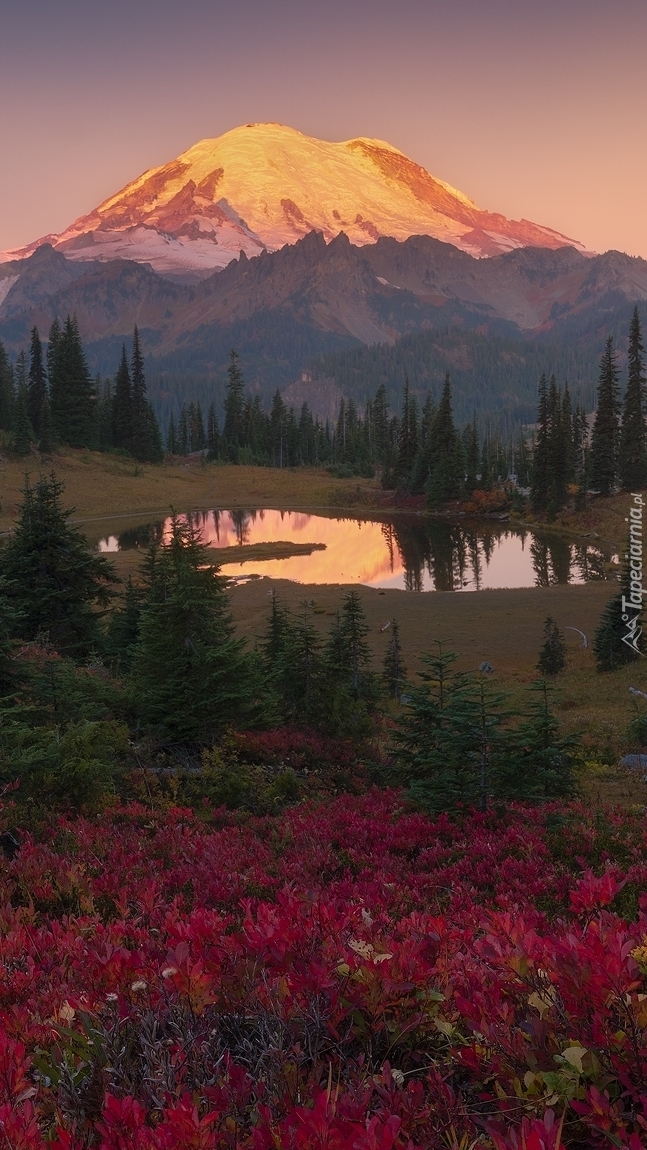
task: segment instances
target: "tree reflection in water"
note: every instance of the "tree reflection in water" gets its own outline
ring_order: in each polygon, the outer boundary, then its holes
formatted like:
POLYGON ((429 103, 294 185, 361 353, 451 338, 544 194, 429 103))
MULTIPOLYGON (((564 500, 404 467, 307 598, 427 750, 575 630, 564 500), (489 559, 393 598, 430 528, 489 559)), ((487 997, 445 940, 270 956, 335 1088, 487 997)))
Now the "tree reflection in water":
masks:
MULTIPOLYGON (((273 573, 267 561, 258 572, 307 582, 358 581, 374 586, 403 586, 407 591, 455 591, 507 586, 544 586, 607 578, 608 556, 596 542, 580 539, 573 543, 558 535, 538 534, 508 522, 431 519, 405 514, 388 521, 330 516, 322 517, 302 512, 239 510, 194 511, 182 516, 202 531, 214 548, 282 539, 313 543, 325 539, 325 548, 310 556, 276 561, 284 565, 273 573), (380 553, 379 539, 384 543, 384 552, 380 553)), ((171 526, 168 519, 128 528, 99 542, 100 550, 144 548, 163 539, 171 526)))

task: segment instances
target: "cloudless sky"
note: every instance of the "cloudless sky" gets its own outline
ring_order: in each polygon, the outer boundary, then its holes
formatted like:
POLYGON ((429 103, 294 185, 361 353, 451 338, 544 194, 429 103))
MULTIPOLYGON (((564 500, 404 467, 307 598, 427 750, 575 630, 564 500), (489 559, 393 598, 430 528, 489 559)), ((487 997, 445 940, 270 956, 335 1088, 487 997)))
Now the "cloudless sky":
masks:
POLYGON ((599 251, 614 248, 647 258, 647 0, 181 0, 0 0, 0 251, 61 230, 146 169, 170 160, 203 137, 214 137, 244 122, 274 120, 329 141, 362 136, 383 138, 488 209, 554 227, 599 251))

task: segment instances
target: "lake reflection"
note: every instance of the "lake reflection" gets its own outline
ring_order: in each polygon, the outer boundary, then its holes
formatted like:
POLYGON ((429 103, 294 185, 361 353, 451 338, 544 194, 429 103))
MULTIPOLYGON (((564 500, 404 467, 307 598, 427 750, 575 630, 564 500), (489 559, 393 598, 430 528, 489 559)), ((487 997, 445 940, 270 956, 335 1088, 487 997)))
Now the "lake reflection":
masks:
MULTIPOLYGON (((386 521, 325 516, 274 510, 250 511, 224 511, 194 512, 188 517, 201 531, 204 541, 216 550, 259 543, 284 542, 324 544, 326 549, 282 559, 241 561, 227 559, 226 574, 259 574, 306 583, 359 583, 371 586, 401 588, 412 591, 469 591, 489 588, 546 586, 558 583, 576 583, 605 578, 607 557, 587 540, 571 542, 561 537, 536 533, 500 522, 456 523, 404 515, 386 521)), ((171 526, 169 519, 133 528, 99 541, 101 552, 146 547, 154 539, 167 538, 171 526)))

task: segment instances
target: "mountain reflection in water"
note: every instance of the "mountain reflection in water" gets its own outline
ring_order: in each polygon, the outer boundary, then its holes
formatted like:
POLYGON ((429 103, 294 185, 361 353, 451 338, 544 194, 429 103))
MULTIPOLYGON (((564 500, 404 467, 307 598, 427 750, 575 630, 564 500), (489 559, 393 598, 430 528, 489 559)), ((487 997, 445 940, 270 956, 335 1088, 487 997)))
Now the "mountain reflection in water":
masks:
MULTIPOLYGON (((354 583, 419 591, 468 591, 489 588, 544 586, 606 578, 607 555, 587 540, 572 541, 499 522, 457 523, 411 516, 397 516, 387 521, 323 516, 276 510, 246 511, 212 511, 193 512, 186 516, 199 529, 205 542, 216 550, 279 541, 306 544, 325 544, 325 549, 281 559, 238 561, 227 558, 225 574, 259 574, 306 583, 354 583)), ((151 541, 168 537, 170 519, 132 528, 101 540, 98 547, 103 552, 147 547, 151 541)))

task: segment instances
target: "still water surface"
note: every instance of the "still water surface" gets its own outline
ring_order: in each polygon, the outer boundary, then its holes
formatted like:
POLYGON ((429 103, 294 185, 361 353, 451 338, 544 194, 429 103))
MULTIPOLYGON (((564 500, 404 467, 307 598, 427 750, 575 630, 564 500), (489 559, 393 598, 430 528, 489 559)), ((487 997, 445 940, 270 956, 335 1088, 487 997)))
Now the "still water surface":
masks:
MULTIPOLYGON (((228 576, 257 574, 309 584, 332 583, 356 583, 383 588, 400 588, 412 591, 470 591, 488 588, 548 586, 557 583, 577 583, 608 577, 607 565, 612 555, 587 538, 573 541, 497 522, 455 523, 404 515, 386 520, 346 518, 276 510, 244 511, 215 510, 190 513, 190 520, 200 529, 204 541, 216 550, 279 541, 303 544, 325 544, 325 550, 267 561, 227 562, 223 570, 228 576)), ((168 537, 170 522, 169 518, 104 537, 98 545, 102 553, 147 546, 152 539, 168 537)))

